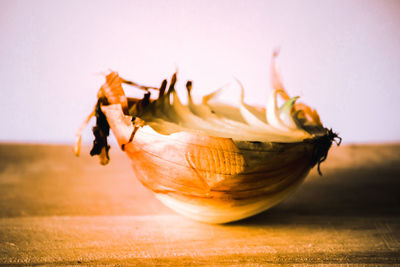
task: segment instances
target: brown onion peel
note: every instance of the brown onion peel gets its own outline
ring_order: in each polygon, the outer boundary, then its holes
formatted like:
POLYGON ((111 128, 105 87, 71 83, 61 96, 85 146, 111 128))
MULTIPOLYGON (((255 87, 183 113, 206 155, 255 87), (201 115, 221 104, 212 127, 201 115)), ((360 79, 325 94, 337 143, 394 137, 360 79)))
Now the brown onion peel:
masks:
MULTIPOLYGON (((216 110, 207 111, 202 109, 218 92, 204 97, 202 104, 196 106, 191 99, 192 81, 187 81, 186 86, 191 109, 181 104, 175 92, 177 73, 173 74, 168 87, 165 79, 159 88, 145 86, 120 78, 117 72, 113 72, 106 76, 106 82, 99 91, 95 112, 96 116, 96 126, 92 129, 96 137, 91 155, 100 154, 102 164, 106 164, 109 158, 107 138, 110 127, 121 148, 130 158, 137 178, 165 204, 180 213, 201 221, 213 223, 223 223, 244 218, 263 211, 279 202, 292 192, 304 179, 312 167, 317 166, 318 172, 321 176, 320 164, 326 160, 332 141, 340 146, 341 138, 330 129, 324 128, 316 111, 303 103, 298 103, 286 93, 276 67, 275 61, 272 63, 272 82, 277 94, 285 100, 289 100, 287 107, 299 127, 298 131, 304 131, 311 138, 305 138, 298 141, 282 142, 249 140, 209 135, 199 130, 193 131, 180 125, 179 119, 183 112, 195 111, 198 116, 212 116, 207 122, 214 127, 226 123, 228 128, 244 125, 241 121, 236 122, 224 117, 216 110), (146 91, 142 99, 125 97, 121 83, 126 83, 146 91), (158 98, 152 99, 149 89, 158 89, 158 98), (172 127, 166 132, 162 131, 163 126, 172 127), (173 95, 175 107, 170 104, 173 95)), ((253 130, 247 125, 244 130, 253 135, 253 130)), ((198 123, 205 122, 190 115, 187 119, 193 118, 198 123)), ((249 108, 250 113, 266 109, 249 108)), ((269 128, 260 126, 264 130, 269 128)))

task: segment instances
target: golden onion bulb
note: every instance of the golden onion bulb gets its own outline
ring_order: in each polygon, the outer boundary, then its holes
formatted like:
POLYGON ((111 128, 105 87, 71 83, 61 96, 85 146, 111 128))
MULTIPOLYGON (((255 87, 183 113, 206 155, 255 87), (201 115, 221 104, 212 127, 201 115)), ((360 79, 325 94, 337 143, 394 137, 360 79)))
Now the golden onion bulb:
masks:
MULTIPOLYGON (((325 160, 332 141, 339 137, 330 130, 324 128, 316 111, 302 103, 297 103, 297 97, 290 98, 283 87, 275 62, 272 63, 272 78, 273 90, 267 102, 266 108, 262 109, 248 105, 244 101, 244 89, 237 105, 211 104, 210 100, 215 97, 216 93, 205 96, 201 103, 195 103, 191 96, 192 82, 187 82, 188 104, 182 104, 175 90, 176 74, 172 77, 168 90, 166 79, 160 86, 157 99, 150 98, 150 91, 156 88, 143 86, 120 78, 116 72, 110 73, 98 94, 98 102, 93 113, 97 119, 97 125, 92 129, 96 138, 91 154, 99 154, 102 165, 109 161, 107 137, 110 128, 113 132, 121 148, 130 157, 135 175, 145 187, 151 190, 160 201, 177 212, 193 219, 210 223, 224 223, 242 219, 259 213, 282 201, 300 185, 313 166, 325 160), (126 97, 121 85, 123 82, 148 91, 142 99, 138 99, 126 97), (286 102, 278 107, 278 96, 286 102)), ((77 133, 76 154, 80 151, 80 136, 83 125, 77 133)))

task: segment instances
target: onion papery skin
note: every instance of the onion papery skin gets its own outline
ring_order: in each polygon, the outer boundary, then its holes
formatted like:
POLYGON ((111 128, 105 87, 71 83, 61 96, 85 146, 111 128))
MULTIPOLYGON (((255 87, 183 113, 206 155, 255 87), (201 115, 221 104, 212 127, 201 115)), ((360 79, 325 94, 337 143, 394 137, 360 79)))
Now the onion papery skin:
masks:
POLYGON ((235 141, 230 138, 216 137, 185 132, 179 132, 168 135, 158 133, 148 126, 141 127, 137 130, 133 142, 128 142, 134 127, 129 116, 124 115, 121 104, 102 105, 102 110, 119 144, 131 160, 134 173, 143 185, 155 193, 156 197, 167 206, 179 213, 196 220, 209 223, 225 223, 239 220, 260 213, 275 205, 293 193, 302 182, 316 162, 315 158, 319 139, 325 136, 320 136, 300 142, 288 143, 235 141))

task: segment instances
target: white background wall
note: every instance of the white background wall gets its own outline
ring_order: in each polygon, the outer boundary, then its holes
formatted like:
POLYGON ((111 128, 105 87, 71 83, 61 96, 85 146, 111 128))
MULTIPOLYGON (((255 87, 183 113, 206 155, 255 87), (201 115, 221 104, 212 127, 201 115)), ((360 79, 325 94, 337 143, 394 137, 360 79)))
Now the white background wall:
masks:
MULTIPOLYGON (((287 89, 291 95, 300 95, 302 100, 318 110, 325 125, 338 131, 346 142, 383 142, 400 141, 400 1, 393 0, 327 1, 203 1, 168 0, 164 1, 27 1, 0 1, 0 141, 58 142, 73 143, 75 130, 95 102, 96 92, 105 79, 95 74, 110 69, 119 71, 122 76, 143 83, 158 86, 164 77, 170 76, 178 65, 182 85, 186 79, 194 80, 194 90, 201 94, 215 89, 236 77, 241 80, 247 89, 246 102, 263 105, 270 89, 269 80, 269 67, 273 48, 281 47, 280 64, 287 89)), ((85 140, 90 141, 92 137, 86 136, 85 140)))

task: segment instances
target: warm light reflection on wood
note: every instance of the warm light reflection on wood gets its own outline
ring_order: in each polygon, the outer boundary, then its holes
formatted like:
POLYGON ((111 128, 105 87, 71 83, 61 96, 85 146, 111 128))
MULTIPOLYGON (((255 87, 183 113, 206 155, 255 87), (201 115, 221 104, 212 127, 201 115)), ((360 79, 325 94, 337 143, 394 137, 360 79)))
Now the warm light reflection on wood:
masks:
POLYGON ((165 208, 133 177, 129 162, 122 153, 112 150, 110 166, 99 167, 97 159, 87 156, 88 148, 84 146, 82 158, 74 158, 70 146, 2 145, 0 149, 0 264, 22 263, 31 264, 108 264, 193 264, 284 263, 288 264, 305 263, 382 263, 393 264, 398 262, 400 220, 398 216, 400 204, 398 195, 400 167, 400 145, 345 146, 332 151, 329 162, 324 166, 325 175, 320 178, 314 171, 294 196, 267 212, 247 220, 225 225, 209 225, 189 220, 165 208))

